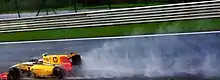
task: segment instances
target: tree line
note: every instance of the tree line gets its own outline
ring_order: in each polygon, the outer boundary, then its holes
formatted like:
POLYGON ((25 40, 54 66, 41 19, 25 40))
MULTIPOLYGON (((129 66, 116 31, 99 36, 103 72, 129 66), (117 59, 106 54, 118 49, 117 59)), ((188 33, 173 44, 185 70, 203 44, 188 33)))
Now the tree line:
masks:
POLYGON ((105 5, 122 4, 140 4, 159 3, 165 3, 170 4, 174 3, 187 2, 204 1, 206 0, 45 0, 45 4, 46 5, 42 5, 42 3, 44 0, 0 0, 0 13, 14 11, 16 10, 16 2, 20 10, 35 10, 41 7, 42 9, 47 8, 52 8, 56 9, 57 8, 72 7, 74 4, 78 6, 84 6, 82 7, 89 6, 94 6, 105 5))

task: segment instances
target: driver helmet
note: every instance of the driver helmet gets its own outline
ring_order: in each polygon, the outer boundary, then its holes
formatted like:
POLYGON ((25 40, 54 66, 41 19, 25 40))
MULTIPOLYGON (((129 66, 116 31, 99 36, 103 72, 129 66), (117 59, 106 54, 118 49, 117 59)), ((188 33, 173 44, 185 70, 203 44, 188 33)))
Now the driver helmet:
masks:
POLYGON ((36 57, 31 58, 29 61, 31 62, 35 62, 35 64, 38 60, 38 58, 36 57))
POLYGON ((47 56, 47 53, 43 53, 42 56, 47 56))

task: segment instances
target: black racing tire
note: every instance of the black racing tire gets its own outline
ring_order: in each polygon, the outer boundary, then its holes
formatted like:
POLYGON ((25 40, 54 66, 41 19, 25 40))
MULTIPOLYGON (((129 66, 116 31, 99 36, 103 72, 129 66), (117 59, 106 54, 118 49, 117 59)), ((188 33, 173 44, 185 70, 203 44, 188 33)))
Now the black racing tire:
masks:
POLYGON ((55 77, 57 79, 63 79, 65 77, 65 73, 63 69, 59 67, 54 67, 53 70, 53 77, 55 77))
POLYGON ((6 80, 20 80, 21 78, 21 73, 19 69, 15 67, 11 68, 10 67, 8 74, 8 79, 6 80))

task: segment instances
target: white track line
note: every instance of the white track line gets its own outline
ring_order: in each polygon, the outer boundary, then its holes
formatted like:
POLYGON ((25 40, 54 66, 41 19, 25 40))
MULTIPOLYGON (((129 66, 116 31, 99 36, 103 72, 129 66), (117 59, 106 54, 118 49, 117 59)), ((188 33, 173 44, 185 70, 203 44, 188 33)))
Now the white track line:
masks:
POLYGON ((30 43, 35 43, 50 42, 59 42, 72 41, 76 41, 91 40, 98 40, 113 39, 117 39, 130 38, 134 38, 149 37, 156 37, 161 36, 159 37, 166 36, 175 36, 188 35, 192 35, 207 34, 211 34, 220 33, 220 31, 210 31, 206 32, 197 32, 183 33, 175 33, 161 34, 146 35, 127 36, 123 36, 111 37, 103 37, 89 38, 85 38, 71 39, 66 39, 52 40, 46 40, 32 41, 26 41, 12 42, 1 42, 0 44, 15 44, 30 43))

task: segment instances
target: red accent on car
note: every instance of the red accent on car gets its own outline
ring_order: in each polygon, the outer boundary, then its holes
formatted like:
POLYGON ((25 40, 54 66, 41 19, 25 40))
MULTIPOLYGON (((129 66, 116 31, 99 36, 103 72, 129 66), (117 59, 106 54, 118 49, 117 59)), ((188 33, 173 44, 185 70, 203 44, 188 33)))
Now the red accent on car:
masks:
POLYGON ((72 63, 62 63, 62 65, 64 69, 64 70, 68 72, 73 70, 73 68, 71 64, 72 63))
POLYGON ((70 59, 67 58, 69 57, 62 56, 64 57, 60 57, 61 63, 62 67, 63 65, 64 70, 68 72, 68 71, 72 71, 73 69, 72 70, 72 65, 70 59))
POLYGON ((0 80, 7 80, 7 74, 9 73, 5 72, 3 73, 1 73, 0 76, 0 80))
POLYGON ((70 59, 67 58, 69 57, 63 56, 61 57, 60 58, 61 62, 64 63, 71 63, 70 59))

